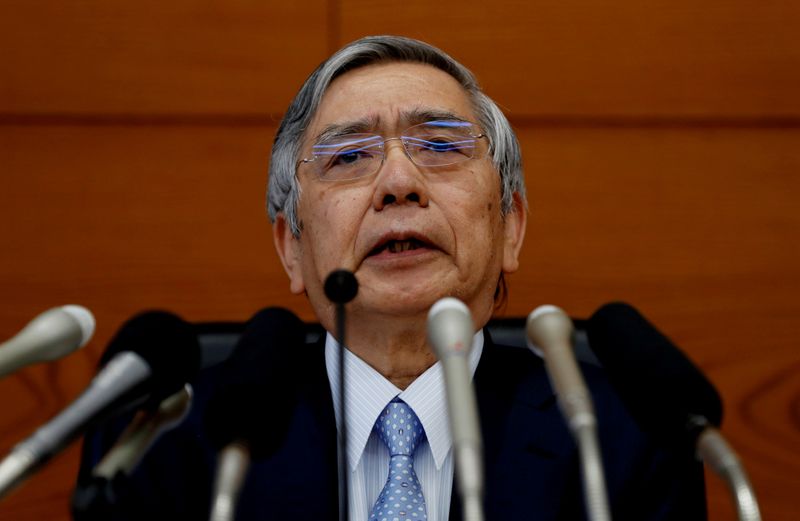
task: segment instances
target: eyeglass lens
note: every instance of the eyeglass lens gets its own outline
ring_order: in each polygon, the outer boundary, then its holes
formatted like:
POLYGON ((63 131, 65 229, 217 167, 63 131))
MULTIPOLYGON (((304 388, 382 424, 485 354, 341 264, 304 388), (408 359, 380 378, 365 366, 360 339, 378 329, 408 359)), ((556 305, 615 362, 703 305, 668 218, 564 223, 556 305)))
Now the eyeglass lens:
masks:
POLYGON ((400 139, 409 157, 416 165, 432 167, 450 165, 471 159, 476 155, 479 136, 477 127, 469 122, 453 120, 436 120, 413 126, 406 130, 400 138, 385 139, 381 136, 370 134, 353 134, 337 136, 313 146, 314 161, 311 165, 322 180, 345 180, 372 175, 377 172, 384 158, 384 145, 387 140, 400 139))

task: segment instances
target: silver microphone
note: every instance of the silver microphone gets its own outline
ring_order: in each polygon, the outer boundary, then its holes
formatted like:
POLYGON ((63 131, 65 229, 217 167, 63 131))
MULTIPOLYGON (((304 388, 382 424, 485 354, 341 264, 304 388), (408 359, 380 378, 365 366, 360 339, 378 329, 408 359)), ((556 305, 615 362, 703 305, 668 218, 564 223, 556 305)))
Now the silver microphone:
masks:
POLYGON ((93 335, 95 328, 95 320, 89 309, 76 305, 66 305, 45 311, 30 322, 16 335, 0 345, 0 378, 12 373, 25 366, 39 362, 56 360, 72 352, 86 344, 93 335))
POLYGON ((186 383, 182 389, 161 401, 156 409, 151 411, 142 410, 137 413, 132 421, 120 436, 118 440, 92 471, 93 476, 106 478, 111 481, 119 472, 130 475, 155 441, 161 434, 179 425, 186 417, 191 407, 193 393, 191 384, 186 383))
POLYGON ((223 448, 218 455, 217 466, 217 471, 213 485, 212 502, 209 521, 231 521, 235 518, 236 504, 247 474, 251 458, 250 446, 245 442, 234 441, 223 448))
POLYGON ((572 321, 560 308, 550 305, 537 307, 528 317, 526 327, 529 346, 536 353, 543 356, 548 375, 556 393, 557 400, 578 447, 580 454, 587 514, 592 521, 611 521, 602 460, 597 435, 597 423, 590 394, 583 379, 574 355, 572 338, 574 330, 572 321))
POLYGON ((478 418, 477 404, 468 361, 474 335, 474 327, 470 311, 464 303, 457 299, 448 297, 438 300, 429 311, 427 324, 428 339, 441 363, 443 369, 449 414, 450 427, 453 440, 453 450, 458 488, 463 504, 464 521, 482 521, 484 517, 482 501, 484 484, 483 459, 483 447, 478 418))
POLYGON ((57 415, 16 446, 0 463, 0 499, 18 485, 92 425, 122 411, 134 404, 161 399, 172 394, 197 375, 200 364, 200 348, 194 327, 176 316, 166 312, 151 312, 138 315, 126 323, 109 346, 109 360, 92 380, 86 390, 57 415))

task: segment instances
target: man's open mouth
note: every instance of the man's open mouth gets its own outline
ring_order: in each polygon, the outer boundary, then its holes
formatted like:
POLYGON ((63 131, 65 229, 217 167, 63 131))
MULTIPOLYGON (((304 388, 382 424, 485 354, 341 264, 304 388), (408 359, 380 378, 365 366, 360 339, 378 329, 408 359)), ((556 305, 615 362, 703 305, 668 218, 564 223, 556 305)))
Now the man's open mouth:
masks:
POLYGON ((394 254, 414 250, 421 248, 429 248, 429 245, 417 239, 409 238, 410 239, 398 240, 390 240, 380 244, 370 252, 370 256, 377 255, 386 252, 394 254))

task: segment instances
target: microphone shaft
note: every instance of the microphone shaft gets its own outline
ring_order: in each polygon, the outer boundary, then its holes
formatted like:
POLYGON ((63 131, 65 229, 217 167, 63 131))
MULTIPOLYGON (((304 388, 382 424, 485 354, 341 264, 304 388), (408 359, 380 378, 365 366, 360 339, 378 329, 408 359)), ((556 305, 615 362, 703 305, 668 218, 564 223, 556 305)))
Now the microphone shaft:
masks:
POLYGON ((737 511, 739 521, 761 521, 761 516, 754 490, 749 480, 744 468, 736 454, 718 430, 712 427, 706 427, 697 439, 697 454, 704 461, 724 480, 732 495, 737 511))
POLYGON ((556 392, 559 404, 571 430, 579 450, 585 495, 587 515, 591 521, 611 521, 601 454, 598 441, 596 420, 590 395, 573 356, 571 346, 565 346, 561 349, 549 349, 545 358, 547 369, 556 392))
POLYGON ((472 386, 467 357, 455 355, 449 357, 443 367, 450 421, 451 434, 453 439, 454 461, 456 468, 461 469, 456 473, 458 489, 464 502, 464 511, 465 521, 478 521, 484 519, 481 504, 483 492, 482 487, 483 466, 482 459, 482 447, 475 395, 472 386), (480 508, 474 508, 476 504, 480 508))
POLYGON ((601 455, 596 432, 596 426, 587 424, 573 429, 582 462, 582 476, 585 489, 586 507, 589 519, 593 521, 610 521, 611 519, 605 484, 604 472, 601 455))
POLYGON ((217 475, 214 487, 213 503, 211 508, 210 521, 232 521, 235 517, 235 513, 238 497, 245 479, 250 460, 250 451, 243 443, 234 442, 223 448, 218 457, 217 475))
POLYGON ((567 345, 547 350, 544 359, 548 374, 555 389, 558 402, 567 420, 571 429, 576 436, 576 430, 588 425, 595 425, 596 423, 591 397, 575 360, 571 346, 567 345))
POLYGON ((338 345, 337 361, 339 372, 339 405, 341 418, 337 452, 339 489, 339 521, 349 521, 349 476, 347 463, 348 437, 347 420, 346 377, 345 351, 346 347, 346 310, 344 302, 337 302, 336 307, 336 327, 339 340, 338 345))
POLYGON ((575 358, 572 344, 573 326, 568 316, 560 308, 543 306, 530 313, 527 324, 528 339, 542 351, 547 373, 554 389, 559 406, 578 447, 580 459, 586 512, 590 521, 610 521, 611 518, 601 454, 597 432, 597 423, 590 394, 587 388, 575 358))
POLYGON ((146 379, 150 374, 150 368, 140 356, 130 352, 124 352, 113 358, 106 366, 92 381, 88 389, 77 398, 71 405, 25 440, 18 444, 0 465, 0 497, 22 482, 30 473, 50 458, 79 434, 97 414, 106 409, 126 392, 146 379))
POLYGON ((24 447, 18 447, 0 463, 0 499, 24 481, 25 477, 35 468, 35 455, 24 447))

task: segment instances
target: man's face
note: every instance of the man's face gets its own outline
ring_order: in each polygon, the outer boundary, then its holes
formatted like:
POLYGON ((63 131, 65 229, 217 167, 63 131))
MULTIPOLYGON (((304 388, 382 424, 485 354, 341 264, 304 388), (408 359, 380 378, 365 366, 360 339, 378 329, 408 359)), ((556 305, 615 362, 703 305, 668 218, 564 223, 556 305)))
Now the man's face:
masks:
MULTIPOLYGON (((297 176, 301 189, 297 215, 303 231, 295 239, 280 216, 274 229, 276 245, 296 294, 305 291, 320 320, 330 328, 331 309, 323 290, 324 279, 333 269, 344 268, 356 273, 360 290, 350 309, 354 313, 402 316, 426 314, 431 305, 444 296, 454 296, 468 303, 478 325, 489 318, 500 271, 515 271, 526 219, 521 201, 516 197, 514 211, 502 218, 499 175, 487 156, 446 167, 420 167, 411 162, 398 139, 385 144, 385 159, 376 175, 351 181, 331 182, 319 180, 308 163, 299 165, 297 176)), ((344 74, 331 83, 309 128, 301 148, 301 157, 311 157, 314 140, 326 127, 356 125, 387 138, 399 136, 424 113, 446 114, 475 123, 477 119, 465 90, 451 76, 433 67, 414 63, 388 63, 366 66, 344 74)))

